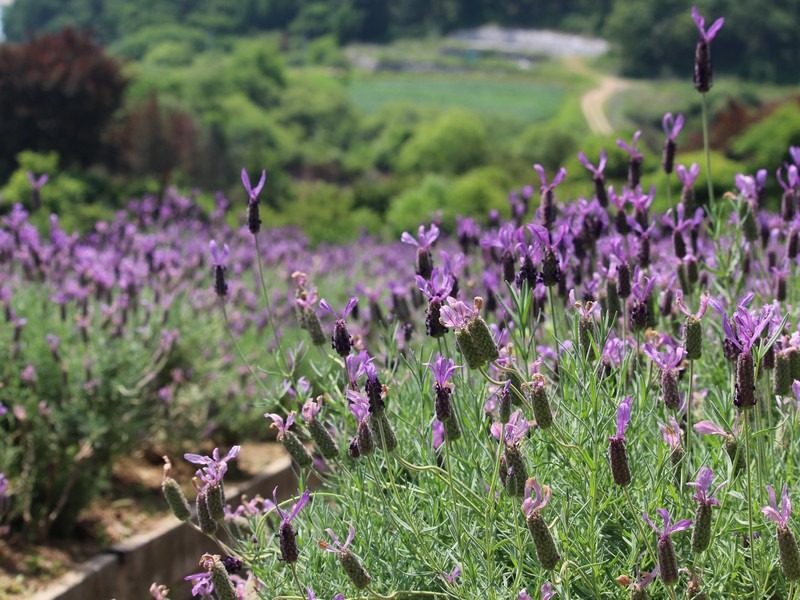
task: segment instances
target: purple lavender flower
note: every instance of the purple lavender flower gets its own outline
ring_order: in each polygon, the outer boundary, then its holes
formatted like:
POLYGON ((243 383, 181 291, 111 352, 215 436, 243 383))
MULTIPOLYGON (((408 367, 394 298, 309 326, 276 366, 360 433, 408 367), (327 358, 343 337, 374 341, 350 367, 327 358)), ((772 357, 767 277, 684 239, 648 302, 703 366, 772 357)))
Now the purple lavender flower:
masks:
POLYGON ((710 44, 724 23, 724 18, 718 18, 706 32, 704 19, 698 12, 696 7, 692 7, 692 17, 699 30, 700 36, 696 48, 694 74, 694 84, 696 89, 702 93, 708 92, 713 83, 711 59, 710 44))
POLYGON ((407 232, 403 232, 401 239, 402 242, 410 245, 416 246, 417 250, 416 265, 416 274, 426 279, 430 279, 433 268, 433 262, 430 248, 439 236, 439 228, 433 223, 426 233, 424 225, 419 226, 417 239, 407 232))
POLYGON ((556 591, 552 588, 552 584, 549 582, 545 582, 541 588, 541 600, 551 600, 556 595, 556 591))
POLYGON ((629 153, 628 172, 628 184, 633 191, 640 183, 643 158, 643 154, 638 150, 638 141, 641 135, 641 131, 637 130, 633 135, 632 142, 629 146, 625 141, 618 139, 616 143, 622 149, 629 153))
POLYGON ((528 517, 535 511, 539 511, 545 507, 549 502, 552 496, 552 492, 549 486, 540 486, 535 477, 526 480, 525 491, 525 498, 522 504, 523 513, 528 517), (532 491, 534 494, 533 498, 531 495, 532 491))
POLYGON ((765 486, 768 493, 769 501, 769 506, 763 507, 760 510, 768 519, 774 522, 781 528, 787 528, 791 510, 791 501, 788 494, 788 485, 784 484, 782 490, 780 507, 777 504, 774 489, 770 486, 765 486))
POLYGON ((437 419, 443 423, 445 423, 454 417, 451 398, 452 390, 448 384, 450 378, 460 366, 455 366, 455 361, 438 353, 436 360, 432 363, 423 363, 431 369, 435 379, 435 410, 437 419))
POLYGON ((340 356, 344 358, 348 356, 352 348, 352 339, 346 325, 345 320, 357 305, 358 301, 358 297, 351 297, 348 302, 341 318, 338 315, 325 299, 320 300, 320 307, 333 315, 336 320, 332 337, 332 347, 340 356))
POLYGON ((277 486, 273 491, 273 501, 277 512, 281 520, 279 531, 279 542, 282 560, 288 563, 293 563, 297 561, 299 557, 299 551, 296 541, 296 532, 291 522, 297 517, 301 509, 309 502, 310 492, 307 488, 290 512, 283 512, 280 508, 277 498, 277 486))
POLYGON ((631 409, 633 401, 633 396, 628 396, 619 403, 617 411, 616 430, 615 436, 609 437, 609 441, 625 441, 625 433, 631 418, 631 409))
POLYGON ((783 168, 778 168, 776 175, 779 182, 784 191, 782 198, 781 209, 781 214, 785 222, 789 222, 793 219, 796 212, 796 206, 800 192, 800 176, 797 165, 787 165, 786 170, 787 174, 785 182, 781 174, 783 168))
POLYGON ((444 443, 445 439, 445 428, 443 423, 435 418, 432 427, 432 446, 433 450, 437 450, 444 443))
POLYGON ((431 363, 422 363, 426 366, 428 366, 433 374, 436 381, 436 387, 441 388, 448 387, 449 380, 458 368, 463 368, 460 366, 456 365, 453 359, 437 353, 436 359, 431 363))
POLYGON ((343 545, 331 529, 325 530, 334 542, 331 545, 323 541, 319 541, 319 546, 326 551, 330 552, 337 553, 341 565, 345 573, 354 585, 359 589, 364 589, 369 585, 372 579, 359 560, 349 549, 349 547, 355 536, 355 528, 350 524, 349 529, 348 537, 343 545))
POLYGON ((225 262, 229 254, 229 247, 225 243, 221 251, 214 239, 209 242, 209 248, 212 258, 212 266, 214 277, 214 288, 217 295, 222 298, 226 296, 228 292, 228 286, 225 279, 225 273, 226 269, 225 262))
POLYGON ((780 508, 777 504, 774 489, 770 486, 766 486, 769 498, 769 506, 761 508, 762 514, 777 524, 777 538, 781 568, 784 575, 790 581, 800 579, 800 554, 794 534, 788 526, 791 510, 791 503, 788 493, 788 487, 785 483, 782 489, 780 508))
POLYGON ((252 188, 249 177, 244 167, 241 173, 242 182, 248 194, 248 227, 251 233, 255 235, 260 231, 261 223, 259 203, 258 196, 262 189, 266 179, 266 174, 263 169, 258 185, 254 188, 252 188))
POLYGON ((656 281, 655 277, 646 277, 642 272, 637 265, 634 279, 635 280, 631 289, 633 300, 629 308, 629 314, 632 330, 637 331, 644 330, 647 326, 650 319, 649 297, 656 281))
POLYGON ((616 431, 616 435, 608 438, 610 443, 609 450, 610 466, 615 483, 623 488, 631 483, 631 476, 625 444, 625 433, 631 417, 631 408, 633 400, 633 396, 628 396, 620 402, 617 410, 616 431))
POLYGON ((534 164, 533 167, 537 172, 541 181, 541 193, 540 218, 543 226, 549 230, 552 228, 555 220, 555 189, 564 179, 567 173, 565 168, 561 167, 555 176, 552 182, 548 184, 544 168, 539 164, 534 164))
POLYGON ((248 203, 255 203, 259 202, 258 197, 266 181, 266 172, 263 170, 259 181, 255 188, 252 187, 247 171, 243 168, 241 172, 241 178, 243 185, 249 196, 248 203))
POLYGON ((800 168, 800 146, 792 146, 789 150, 790 155, 793 162, 800 168))
POLYGON ((600 160, 597 167, 590 163, 583 151, 579 152, 578 157, 583 166, 592 173, 595 187, 595 194, 601 207, 606 208, 609 202, 608 194, 606 189, 604 171, 607 161, 607 152, 603 149, 600 153, 600 160))
POLYGON ((670 586, 674 585, 678 580, 679 576, 679 572, 673 544, 670 536, 674 533, 686 530, 690 528, 693 522, 689 519, 680 520, 673 525, 671 522, 671 518, 667 510, 659 507, 658 512, 663 519, 665 524, 663 530, 659 529, 649 518, 646 511, 643 516, 645 521, 658 535, 658 559, 661 578, 665 585, 670 586))
POLYGON ((46 184, 49 179, 48 174, 43 174, 37 178, 31 171, 27 172, 27 177, 32 187, 31 204, 31 211, 34 212, 40 208, 41 202, 40 189, 46 184))
POLYGON ((196 476, 204 483, 204 489, 211 486, 219 484, 227 471, 227 463, 238 456, 242 446, 235 445, 231 448, 225 457, 220 458, 220 453, 218 448, 214 449, 211 457, 188 453, 184 455, 185 460, 197 465, 202 465, 202 468, 196 472, 196 476))
POLYGON ((738 435, 739 412, 736 410, 733 428, 733 433, 729 433, 716 424, 709 420, 701 421, 694 425, 694 428, 697 433, 703 435, 719 435, 723 437, 725 441, 725 449, 734 468, 733 471, 735 476, 745 469, 746 459, 744 449, 740 449, 738 445, 738 441, 734 434, 738 435))
POLYGON ((670 415, 667 424, 659 423, 659 428, 662 433, 662 437, 664 441, 670 448, 673 451, 681 447, 681 429, 676 419, 670 415))
POLYGON ((696 491, 692 498, 701 504, 714 505, 719 505, 719 501, 714 496, 727 481, 719 484, 712 494, 708 494, 714 478, 713 470, 705 466, 700 468, 697 478, 694 482, 688 482, 687 485, 695 488, 696 491))
POLYGON ((368 420, 370 412, 370 408, 369 399, 363 394, 357 391, 347 389, 346 396, 349 402, 349 409, 358 422, 356 440, 359 456, 365 456, 373 451, 375 444, 372 433, 368 425, 368 420))
POLYGON ((445 580, 448 584, 453 585, 457 582, 456 581, 461 574, 460 566, 456 565, 452 572, 448 573, 443 573, 436 576, 445 580))
MULTIPOLYGON (((505 427, 505 445, 510 446, 516 444, 527 434, 530 426, 528 421, 525 417, 521 408, 510 415, 509 421, 505 427)), ((500 440, 502 427, 500 423, 494 422, 490 428, 490 432, 495 439, 500 440)))
POLYGON ((294 422, 295 417, 295 413, 293 410, 285 419, 278 414, 274 413, 265 413, 264 416, 271 418, 273 422, 271 428, 278 429, 278 439, 290 432, 290 429, 294 422))
POLYGON ((442 336, 448 331, 447 327, 442 324, 440 319, 442 304, 446 298, 450 297, 454 282, 454 277, 443 269, 438 267, 433 269, 428 280, 419 275, 416 276, 416 282, 418 287, 429 300, 428 306, 426 312, 426 333, 431 337, 437 338, 442 336))
POLYGON ((210 598, 214 598, 215 589, 212 581, 210 572, 203 572, 190 575, 185 577, 184 580, 191 582, 192 586, 191 592, 193 597, 210 598))
POLYGON ((549 570, 554 568, 560 560, 560 556, 546 522, 541 515, 541 511, 550 501, 552 494, 550 486, 540 486, 535 477, 526 480, 524 487, 524 500, 522 504, 522 510, 526 517, 526 522, 533 541, 537 557, 542 567, 549 570), (530 496, 533 491, 534 497, 530 496))
POLYGON ((34 190, 39 190, 48 182, 49 178, 49 174, 43 174, 37 178, 31 171, 27 172, 27 177, 31 185, 34 190))
POLYGON ((680 407, 680 395, 678 389, 677 377, 676 370, 684 358, 686 353, 683 347, 675 347, 667 346, 666 352, 659 352, 649 343, 645 345, 645 352, 661 370, 661 378, 662 398, 666 406, 674 411, 680 407))
POLYGON ((516 600, 533 600, 531 596, 528 593, 526 588, 523 588, 519 593, 516 600))
POLYGON ((680 113, 675 119, 671 113, 666 113, 662 120, 663 129, 666 136, 663 149, 662 158, 662 166, 665 173, 669 174, 673 171, 674 160, 676 149, 676 138, 683 126, 684 122, 684 116, 680 113))
POLYGON ((473 308, 461 301, 456 300, 451 297, 447 297, 448 306, 442 306, 440 320, 442 324, 449 328, 455 328, 462 329, 466 327, 469 322, 476 314, 473 308))

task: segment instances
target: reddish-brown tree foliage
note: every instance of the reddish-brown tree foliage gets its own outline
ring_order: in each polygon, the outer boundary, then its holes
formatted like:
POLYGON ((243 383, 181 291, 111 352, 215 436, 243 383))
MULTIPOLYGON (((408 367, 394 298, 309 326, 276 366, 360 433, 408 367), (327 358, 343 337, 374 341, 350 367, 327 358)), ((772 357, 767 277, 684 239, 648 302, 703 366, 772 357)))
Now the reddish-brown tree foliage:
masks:
POLYGON ((101 154, 103 132, 112 114, 119 108, 127 81, 121 72, 119 63, 110 57, 86 35, 67 28, 60 33, 44 35, 26 43, 0 45, 0 156, 0 178, 15 168, 15 157, 21 150, 57 151, 63 164, 79 164, 85 166, 97 161, 101 154))

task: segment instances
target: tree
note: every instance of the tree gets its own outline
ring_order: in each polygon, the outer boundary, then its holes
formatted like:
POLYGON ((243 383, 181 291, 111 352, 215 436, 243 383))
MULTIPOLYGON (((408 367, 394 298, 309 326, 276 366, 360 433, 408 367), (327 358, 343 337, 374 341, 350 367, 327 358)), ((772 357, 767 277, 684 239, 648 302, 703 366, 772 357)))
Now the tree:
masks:
POLYGON ((56 151, 66 165, 75 164, 86 166, 95 162, 101 157, 103 135, 110 118, 120 106, 127 81, 120 71, 120 66, 86 35, 68 29, 58 34, 45 35, 26 43, 0 46, 0 114, 4 115, 0 123, 0 177, 6 176, 15 168, 15 157, 21 150, 56 151))

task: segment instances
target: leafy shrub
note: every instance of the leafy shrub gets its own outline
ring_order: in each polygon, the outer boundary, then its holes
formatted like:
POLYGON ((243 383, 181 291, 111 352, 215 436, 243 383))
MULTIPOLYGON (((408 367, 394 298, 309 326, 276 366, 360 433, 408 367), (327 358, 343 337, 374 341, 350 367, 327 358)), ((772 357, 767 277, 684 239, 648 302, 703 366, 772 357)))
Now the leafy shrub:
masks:
POLYGON ((430 221, 444 203, 448 195, 450 183, 447 179, 439 175, 429 175, 425 176, 417 186, 408 188, 392 200, 386 215, 386 221, 391 227, 393 233, 397 238, 405 231, 415 231, 419 223, 430 221))
POLYGON ((508 212, 508 196, 506 191, 511 187, 507 174, 501 169, 497 167, 481 167, 472 170, 454 181, 448 190, 444 201, 441 205, 443 209, 443 224, 452 230, 455 224, 455 219, 457 215, 472 217, 481 222, 485 222, 491 209, 503 214, 508 212))
POLYGON ((402 172, 429 172, 447 174, 461 174, 484 163, 487 159, 488 137, 484 124, 479 117, 472 113, 457 109, 452 109, 445 112, 429 126, 420 126, 410 141, 402 147, 398 162, 398 169, 402 172))
POLYGON ((735 157, 746 159, 752 170, 766 168, 771 174, 785 162, 789 160, 788 150, 789 146, 800 146, 800 96, 777 108, 767 117, 755 124, 750 126, 746 131, 733 140, 732 150, 735 157))

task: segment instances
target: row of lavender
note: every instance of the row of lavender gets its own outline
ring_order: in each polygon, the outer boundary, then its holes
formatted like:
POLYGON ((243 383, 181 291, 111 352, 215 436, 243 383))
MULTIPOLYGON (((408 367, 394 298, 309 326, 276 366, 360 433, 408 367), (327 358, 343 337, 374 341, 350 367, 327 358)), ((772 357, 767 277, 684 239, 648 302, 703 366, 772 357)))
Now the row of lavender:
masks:
MULTIPOLYGON (((649 214, 654 192, 645 193, 639 175, 644 156, 632 142, 628 182, 606 182, 602 167, 581 156, 595 183, 592 198, 562 203, 556 197, 563 171, 550 180, 539 166, 541 201, 534 215, 528 205, 529 191, 512 195, 514 221, 504 222, 495 214, 484 231, 469 219, 461 220, 455 241, 444 240, 435 224, 402 239, 417 251, 415 260, 406 259, 404 278, 366 269, 361 297, 370 301, 366 325, 357 295, 340 304, 319 297, 333 292, 306 270, 295 274, 296 317, 314 345, 331 344, 332 352, 300 355, 311 376, 296 387, 295 411, 266 414, 296 464, 304 492, 297 500, 249 499, 235 512, 224 506, 221 484, 236 446, 225 457, 186 455, 198 469, 197 526, 219 544, 222 554, 204 554, 201 573, 190 577, 197 596, 294 598, 343 597, 345 592, 372 598, 530 598, 529 589, 541 590, 541 598, 614 598, 624 586, 631 598, 662 597, 796 597, 800 559, 791 516, 791 497, 797 486, 800 337, 795 291, 800 222, 800 148, 787 149, 787 163, 773 166, 784 190, 782 198, 766 198, 767 171, 737 177, 730 189, 704 207, 695 206, 692 186, 700 167, 675 164, 682 119, 665 116, 664 176, 679 170, 685 188, 675 208, 665 215, 649 214), (311 472, 325 483, 313 494, 305 486, 311 472), (336 554, 340 569, 321 550, 336 554)), ((239 266, 224 243, 211 242, 215 290, 226 313, 239 266)), ((708 29, 695 10, 700 33, 694 86, 705 95, 710 86, 709 43, 722 25, 721 18, 708 29)), ((250 234, 260 243, 259 192, 244 173, 250 234)), ((191 514, 173 479, 165 478, 165 494, 177 517, 188 520, 191 514)), ((276 343, 277 364, 287 366, 294 348, 276 343)), ((377 249, 363 243, 360 264, 371 264, 377 249)), ((153 596, 166 597, 165 588, 153 585, 153 596)))
MULTIPOLYGON (((268 313, 259 307, 257 279, 248 274, 256 265, 254 246, 244 242, 247 229, 237 233, 224 222, 228 201, 218 196, 214 211, 203 211, 195 200, 172 192, 160 202, 155 197, 133 202, 111 222, 98 222, 93 232, 83 237, 63 231, 55 214, 40 228, 37 197, 47 178, 31 176, 30 216, 23 205, 8 206, 0 228, 0 296, 6 325, 0 331, 2 362, 0 387, 0 522, 5 535, 41 538, 72 533, 80 511, 109 484, 114 460, 139 448, 179 454, 206 438, 224 444, 246 437, 258 440, 269 433, 257 419, 266 406, 277 405, 292 387, 281 381, 271 382, 267 394, 257 388, 259 382, 247 377, 220 316, 214 311, 215 295, 207 285, 208 272, 207 239, 221 235, 235 244, 236 282, 231 285, 230 326, 242 351, 259 356, 268 313)), ((270 231, 261 259, 271 275, 285 282, 274 291, 273 304, 277 320, 291 322, 294 311, 288 285, 298 264, 314 272, 342 272, 353 260, 357 247, 331 248, 315 266, 306 240, 295 230, 270 231)), ((403 256, 397 245, 382 250, 385 256, 403 256)))

